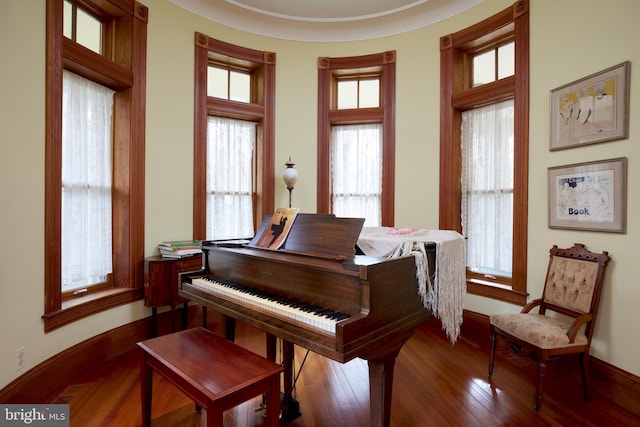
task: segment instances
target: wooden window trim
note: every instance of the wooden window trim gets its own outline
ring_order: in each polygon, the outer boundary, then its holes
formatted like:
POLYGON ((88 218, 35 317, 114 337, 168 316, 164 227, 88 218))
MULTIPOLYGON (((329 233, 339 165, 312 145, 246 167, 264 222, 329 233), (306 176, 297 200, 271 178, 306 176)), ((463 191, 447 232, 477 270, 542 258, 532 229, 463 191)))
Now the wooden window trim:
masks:
POLYGON ((216 115, 254 121, 258 122, 256 152, 256 182, 254 202, 254 227, 258 227, 265 216, 274 212, 275 152, 275 71, 276 53, 260 51, 235 45, 211 38, 201 33, 195 32, 195 43, 194 90, 195 94, 194 121, 194 183, 193 238, 199 240, 206 239, 206 148, 208 115, 216 115), (237 59, 246 64, 256 64, 256 86, 252 89, 255 102, 246 103, 215 98, 207 96, 207 69, 211 55, 217 58, 222 56, 237 59))
POLYGON ((144 222, 144 174, 146 87, 146 40, 148 16, 147 7, 133 0, 88 0, 76 1, 80 6, 103 18, 108 18, 107 32, 114 41, 111 57, 106 58, 70 41, 63 36, 63 0, 47 0, 47 27, 46 56, 47 60, 45 162, 45 304, 43 317, 45 333, 98 312, 143 298, 144 222), (78 297, 63 298, 61 288, 61 236, 62 98, 62 76, 65 68, 92 79, 115 90, 113 137, 119 147, 114 153, 113 210, 112 214, 113 230, 120 230, 113 237, 113 285, 108 289, 95 290, 78 297))
POLYGON ((477 24, 455 33, 442 37, 440 42, 441 50, 440 72, 441 81, 440 171, 439 228, 461 231, 461 185, 460 181, 461 171, 460 127, 462 111, 509 98, 514 98, 514 133, 515 147, 513 255, 513 273, 510 283, 503 283, 512 286, 490 286, 471 274, 467 273, 467 292, 474 294, 522 305, 526 302, 528 206, 528 181, 529 93, 529 0, 518 0, 510 7, 477 24), (515 77, 506 78, 471 89, 468 79, 456 79, 469 65, 466 54, 501 42, 510 37, 515 40, 515 77))
MULTIPOLYGON (((317 196, 317 213, 331 213, 331 125, 344 124, 382 122, 383 126, 383 156, 381 226, 394 226, 395 174, 395 109, 396 51, 388 51, 383 53, 359 56, 334 58, 322 57, 318 59, 318 95, 317 196), (380 68, 381 86, 380 94, 382 107, 347 110, 332 109, 333 74, 354 70, 366 70, 380 68)), ((368 75, 370 71, 365 71, 364 75, 368 75)))

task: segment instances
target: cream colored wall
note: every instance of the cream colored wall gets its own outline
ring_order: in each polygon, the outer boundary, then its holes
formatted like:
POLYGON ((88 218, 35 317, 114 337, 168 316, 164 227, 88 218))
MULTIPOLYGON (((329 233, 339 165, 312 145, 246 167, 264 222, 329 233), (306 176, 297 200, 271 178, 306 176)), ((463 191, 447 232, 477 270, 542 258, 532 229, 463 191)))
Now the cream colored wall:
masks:
MULTIPOLYGON (((612 258, 608 268, 591 353, 595 357, 636 375, 640 375, 640 342, 636 329, 640 321, 640 288, 637 284, 635 266, 638 261, 637 243, 640 239, 640 231, 637 213, 640 209, 640 194, 636 186, 640 179, 637 162, 640 156, 638 110, 640 106, 640 53, 636 45, 640 35, 640 28, 635 17, 640 16, 640 2, 633 0, 617 0, 605 3, 598 0, 576 1, 531 0, 531 66, 529 210, 528 287, 531 294, 540 296, 548 257, 548 248, 554 244, 567 247, 576 242, 584 243, 592 251, 607 250, 612 258), (549 132, 549 91, 565 84, 627 60, 631 61, 630 126, 628 139, 551 152, 548 150, 549 132), (618 157, 628 157, 627 234, 547 229, 547 171, 548 167, 618 157)), ((474 296, 468 296, 465 307, 471 310, 484 313, 519 308, 474 296)))
MULTIPOLYGON (((152 254, 158 241, 191 237, 192 224, 193 52, 195 30, 234 44, 277 53, 276 140, 276 207, 287 204, 287 192, 279 176, 289 155, 301 174, 293 194, 294 205, 306 212, 315 212, 317 57, 358 55, 396 49, 397 56, 396 226, 436 227, 438 223, 439 37, 461 29, 511 5, 512 0, 490 0, 454 18, 408 33, 376 40, 347 43, 303 43, 267 38, 237 31, 192 15, 165 0, 144 0, 149 9, 146 146, 146 255, 152 254)), ((612 255, 592 355, 635 375, 640 375, 640 345, 633 328, 640 323, 640 287, 635 284, 635 246, 640 234, 633 212, 639 210, 640 198, 634 186, 639 173, 633 158, 640 158, 637 121, 631 120, 630 139, 553 152, 548 151, 548 90, 623 61, 640 62, 635 40, 640 39, 640 28, 634 20, 640 13, 640 3, 635 0, 566 0, 531 0, 531 96, 529 234, 529 288, 532 294, 539 294, 550 245, 568 246, 577 241, 596 251, 607 250, 612 255), (625 235, 547 229, 546 170, 550 166, 623 156, 629 157, 628 227, 625 235)), ((3 0, 0 6, 0 50, 4 59, 0 74, 0 131, 3 139, 0 145, 0 235, 5 239, 0 251, 0 388, 22 373, 15 370, 15 350, 24 345, 29 369, 64 349, 95 335, 151 314, 140 302, 113 309, 44 335, 41 318, 43 307, 44 164, 45 0, 3 0)), ((498 310, 514 310, 518 307, 468 295, 465 309, 486 314, 498 310)), ((640 97, 640 72, 632 65, 631 108, 632 119, 640 97)))

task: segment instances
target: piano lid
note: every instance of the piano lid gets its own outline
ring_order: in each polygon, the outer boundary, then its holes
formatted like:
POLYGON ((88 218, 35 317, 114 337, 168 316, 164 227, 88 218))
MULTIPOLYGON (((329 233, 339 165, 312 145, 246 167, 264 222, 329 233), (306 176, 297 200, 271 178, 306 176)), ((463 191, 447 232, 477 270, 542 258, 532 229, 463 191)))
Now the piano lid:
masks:
MULTIPOLYGON (((356 244, 364 223, 365 218, 339 218, 332 214, 308 214, 298 213, 284 243, 278 251, 295 253, 324 258, 342 260, 354 257, 356 244)), ((267 216, 264 220, 255 236, 247 246, 255 247, 259 238, 265 231, 269 233, 268 227, 272 220, 272 216, 267 216)))

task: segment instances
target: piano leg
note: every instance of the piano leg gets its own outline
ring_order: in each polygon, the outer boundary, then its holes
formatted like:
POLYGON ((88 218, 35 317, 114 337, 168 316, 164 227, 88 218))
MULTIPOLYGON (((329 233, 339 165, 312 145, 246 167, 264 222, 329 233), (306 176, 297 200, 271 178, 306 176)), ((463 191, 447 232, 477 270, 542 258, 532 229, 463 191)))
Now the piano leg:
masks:
MULTIPOLYGON (((284 366, 283 379, 283 391, 281 394, 281 423, 284 424, 290 423, 301 416, 299 406, 299 402, 293 398, 294 374, 294 344, 286 340, 282 340, 283 368, 284 366)), ((270 334, 266 334, 266 348, 267 358, 273 361, 276 361, 276 349, 277 337, 270 334)))
POLYGON ((202 326, 203 328, 208 329, 208 321, 207 308, 205 305, 201 305, 202 311, 202 326))
POLYGON ((293 383, 294 375, 293 370, 294 345, 290 342, 282 339, 283 361, 284 365, 283 380, 283 389, 285 399, 293 399, 292 395, 293 393, 293 383))
POLYGON ((375 427, 390 426, 390 413, 395 356, 384 360, 368 360, 370 389, 370 415, 371 419, 370 426, 375 427))
POLYGON ((413 333, 413 329, 407 333, 394 337, 393 342, 386 343, 385 349, 376 352, 367 356, 363 357, 368 363, 369 368, 370 402, 370 425, 373 427, 388 427, 390 423, 391 405, 394 369, 396 358, 405 342, 410 338, 413 333))
POLYGON ((266 334, 266 358, 270 360, 275 362, 276 360, 276 355, 277 337, 274 335, 267 333, 266 334))
POLYGON ((301 414, 298 401, 293 398, 294 376, 294 344, 282 339, 284 372, 283 373, 283 384, 284 392, 281 401, 281 412, 282 410, 281 422, 285 424, 293 421, 301 416, 301 414))
POLYGON ((221 315, 221 327, 225 334, 225 338, 233 343, 235 340, 235 335, 236 319, 225 315, 221 315))

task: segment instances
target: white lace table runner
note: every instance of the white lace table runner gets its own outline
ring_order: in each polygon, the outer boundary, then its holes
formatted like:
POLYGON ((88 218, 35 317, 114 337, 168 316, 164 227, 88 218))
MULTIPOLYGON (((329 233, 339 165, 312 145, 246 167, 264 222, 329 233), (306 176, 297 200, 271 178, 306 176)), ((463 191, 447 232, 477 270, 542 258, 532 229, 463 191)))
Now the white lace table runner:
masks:
POLYGON ((453 344, 459 336, 463 315, 464 298, 466 291, 466 247, 464 238, 458 232, 447 230, 431 230, 410 228, 374 227, 364 227, 357 242, 359 247, 366 255, 378 257, 393 257, 414 255, 416 264, 416 273, 419 287, 418 291, 425 307, 431 311, 436 318, 440 319, 443 329, 453 344), (430 283, 428 261, 425 251, 424 243, 436 243, 436 262, 434 279, 435 283, 430 283))

